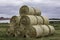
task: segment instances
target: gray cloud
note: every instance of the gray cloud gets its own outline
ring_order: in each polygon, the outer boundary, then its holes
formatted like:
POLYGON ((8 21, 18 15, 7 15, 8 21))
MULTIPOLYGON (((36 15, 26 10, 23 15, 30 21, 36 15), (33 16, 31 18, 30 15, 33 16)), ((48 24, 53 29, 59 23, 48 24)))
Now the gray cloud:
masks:
POLYGON ((40 8, 42 12, 42 15, 45 15, 49 17, 49 18, 53 17, 58 18, 60 18, 60 6, 54 6, 45 4, 39 3, 34 3, 36 4, 30 3, 26 3, 26 5, 30 5, 31 6, 40 8))
POLYGON ((10 2, 6 0, 4 1, 2 1, 0 0, 1 4, 0 2, 0 17, 1 15, 5 17, 9 17, 10 17, 14 15, 18 15, 19 8, 23 5, 25 4, 28 5, 35 7, 37 7, 41 9, 42 13, 42 15, 47 16, 50 18, 52 17, 59 18, 60 18, 60 0, 36 0, 38 1, 34 0, 36 1, 33 0, 32 2, 27 0, 23 2, 24 1, 19 0, 21 1, 17 0, 12 0, 14 1, 11 0, 10 2), (20 4, 20 2, 21 2, 21 3, 20 4), (2 4, 3 4, 3 5, 2 6, 2 4), (7 16, 7 15, 8 15, 9 16, 7 16))

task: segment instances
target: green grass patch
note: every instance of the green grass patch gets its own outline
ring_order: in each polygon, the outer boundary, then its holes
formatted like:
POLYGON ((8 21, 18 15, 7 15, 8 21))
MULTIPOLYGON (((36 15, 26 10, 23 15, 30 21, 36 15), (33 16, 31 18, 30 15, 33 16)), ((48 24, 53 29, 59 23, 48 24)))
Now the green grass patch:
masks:
POLYGON ((10 27, 9 26, 9 24, 8 23, 4 24, 2 24, 4 23, 0 24, 0 40, 60 40, 60 24, 50 24, 54 26, 56 30, 54 35, 47 36, 47 37, 35 38, 28 38, 16 37, 7 36, 6 33, 6 28, 10 27))

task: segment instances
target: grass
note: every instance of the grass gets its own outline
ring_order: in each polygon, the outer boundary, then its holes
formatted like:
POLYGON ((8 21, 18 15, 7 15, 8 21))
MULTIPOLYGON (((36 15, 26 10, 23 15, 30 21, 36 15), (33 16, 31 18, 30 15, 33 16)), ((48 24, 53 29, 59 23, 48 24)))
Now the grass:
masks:
POLYGON ((1 23, 3 24, 0 24, 0 40, 60 40, 60 25, 58 24, 51 24, 55 27, 56 31, 54 35, 47 36, 47 37, 35 38, 28 38, 16 37, 7 36, 5 33, 6 33, 6 29, 10 26, 6 23, 6 24, 1 23))

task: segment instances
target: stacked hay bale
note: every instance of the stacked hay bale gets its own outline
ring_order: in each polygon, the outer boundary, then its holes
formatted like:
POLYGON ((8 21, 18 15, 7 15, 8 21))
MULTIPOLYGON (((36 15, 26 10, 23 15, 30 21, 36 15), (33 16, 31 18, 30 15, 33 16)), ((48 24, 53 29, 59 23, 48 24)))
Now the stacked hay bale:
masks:
POLYGON ((19 23, 21 17, 19 16, 13 16, 10 20, 10 25, 9 23, 10 26, 7 30, 7 35, 12 36, 18 36, 18 34, 20 34, 17 30, 19 27, 20 26, 19 23))
POLYGON ((20 9, 19 11, 20 15, 20 16, 31 15, 35 15, 40 16, 41 15, 41 11, 37 8, 35 8, 25 5, 23 5, 20 9))
POLYGON ((31 25, 29 24, 34 25, 40 24, 44 24, 48 25, 49 23, 48 18, 44 16, 39 16, 29 15, 25 15, 24 17, 23 15, 20 21, 22 24, 27 25, 31 25))
POLYGON ((53 34, 54 34, 55 30, 53 26, 49 25, 49 19, 45 16, 41 16, 41 11, 36 8, 35 8, 28 6, 25 5, 21 7, 19 11, 21 16, 20 22, 23 26, 24 24, 25 32, 26 33, 24 33, 26 37, 36 37, 47 36, 53 34))
POLYGON ((37 8, 32 7, 30 6, 24 5, 20 8, 19 12, 20 16, 13 16, 10 20, 10 25, 9 23, 10 27, 10 28, 7 29, 7 35, 12 36, 20 36, 25 37, 23 36, 28 37, 38 37, 47 36, 53 34, 54 34, 55 30, 55 28, 53 26, 49 25, 49 19, 45 16, 41 16, 41 11, 37 8))

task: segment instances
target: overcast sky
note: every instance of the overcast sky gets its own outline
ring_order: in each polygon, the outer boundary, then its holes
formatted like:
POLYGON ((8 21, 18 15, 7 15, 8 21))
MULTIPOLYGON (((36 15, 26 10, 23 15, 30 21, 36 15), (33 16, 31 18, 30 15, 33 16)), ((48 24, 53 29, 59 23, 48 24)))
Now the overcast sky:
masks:
POLYGON ((53 17, 58 18, 60 18, 60 0, 0 0, 0 18, 1 16, 6 17, 11 17, 15 15, 20 15, 18 13, 20 12, 18 12, 20 7, 23 5, 29 5, 35 7, 39 7, 42 12, 42 15, 47 16, 50 18, 55 18, 53 17))

